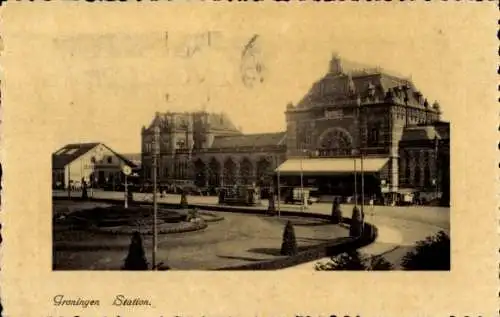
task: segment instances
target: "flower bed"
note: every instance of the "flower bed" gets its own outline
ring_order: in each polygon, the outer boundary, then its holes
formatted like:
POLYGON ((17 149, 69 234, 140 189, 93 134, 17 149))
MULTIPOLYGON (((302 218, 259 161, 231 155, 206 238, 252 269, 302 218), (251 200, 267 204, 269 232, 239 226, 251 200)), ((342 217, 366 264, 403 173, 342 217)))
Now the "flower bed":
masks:
MULTIPOLYGON (((201 219, 198 221, 182 222, 173 224, 171 223, 164 223, 158 225, 158 234, 170 234, 188 232, 196 231, 201 230, 206 228, 207 226, 206 222, 201 219)), ((153 235, 153 230, 152 226, 127 226, 105 227, 100 227, 94 226, 90 229, 97 232, 115 234, 119 235, 123 234, 127 235, 131 234, 135 231, 139 231, 143 235, 153 235)))
MULTIPOLYGON (((127 209, 121 206, 112 206, 104 208, 100 207, 91 209, 79 210, 73 212, 69 214, 63 219, 57 221, 63 224, 71 224, 83 226, 113 227, 126 226, 134 226, 137 224, 148 224, 152 223, 152 212, 151 208, 145 207, 131 207, 127 209)), ((185 216, 178 211, 164 208, 158 210, 158 223, 178 223, 182 222, 185 216)))

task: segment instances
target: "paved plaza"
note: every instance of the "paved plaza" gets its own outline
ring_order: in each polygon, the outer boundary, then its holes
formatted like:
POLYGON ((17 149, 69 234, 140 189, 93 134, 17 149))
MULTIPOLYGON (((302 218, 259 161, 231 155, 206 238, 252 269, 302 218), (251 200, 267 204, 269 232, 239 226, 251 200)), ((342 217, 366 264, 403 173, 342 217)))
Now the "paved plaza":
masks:
MULTIPOLYGON (((379 230, 377 241, 359 250, 366 255, 382 255, 397 267, 402 256, 414 247, 415 243, 442 230, 449 233, 450 227, 450 208, 422 206, 394 207, 390 206, 374 206, 373 208, 365 207, 366 221, 374 224, 379 230)), ((196 205, 217 205, 217 197, 205 196, 188 196, 189 203, 196 205)), ((92 196, 97 199, 110 199, 123 200, 124 192, 93 191, 92 196)), ((331 214, 331 203, 316 203, 305 209, 309 212, 321 214, 331 214)), ((219 232, 225 232, 229 229, 224 227, 232 221, 239 222, 243 221, 237 214, 223 213, 225 217, 229 220, 219 228, 219 232)), ((252 220, 252 226, 263 227, 272 226, 269 217, 265 222, 258 216, 245 216, 252 220)), ((158 203, 180 203, 180 195, 168 194, 164 197, 158 197, 158 203)), ((300 213, 302 208, 298 205, 292 205, 280 204, 280 210, 300 213)), ((134 200, 141 201, 152 201, 152 194, 134 193, 134 200)), ((350 217, 353 205, 342 205, 341 207, 344 217, 350 217)), ((290 269, 313 269, 316 261, 289 268, 290 269)), ((268 236, 269 239, 281 239, 282 231, 277 229, 273 237, 268 236)), ((261 206, 255 207, 245 207, 251 209, 258 209, 267 208, 267 200, 263 200, 261 206)), ((56 191, 53 196, 67 197, 67 192, 56 191)), ((253 254, 254 258, 259 257, 263 259, 270 254, 253 254)), ((309 229, 313 228, 309 234, 318 230, 321 226, 310 226, 309 229)), ((265 239, 266 229, 262 229, 262 243, 265 239)), ((82 193, 74 192, 72 197, 80 197, 82 193)), ((323 239, 320 233, 314 233, 318 239, 323 239)), ((218 231, 216 226, 208 230, 218 231)), ((252 257, 247 254, 239 257, 243 257, 252 257)), ((228 253, 227 257, 235 257, 228 253)), ((195 250, 191 256, 195 257, 195 250)), ((168 258, 173 259, 172 254, 168 258)))
MULTIPOLYGON (((315 219, 292 216, 276 218, 263 215, 244 214, 221 212, 223 220, 209 223, 207 228, 199 231, 171 234, 159 234, 157 259, 166 263, 173 269, 182 270, 207 270, 248 264, 256 262, 273 260, 281 257, 280 252, 283 230, 287 221, 291 221, 294 227, 299 249, 304 249, 319 244, 328 242, 339 243, 348 239, 348 228, 341 225, 334 225, 322 219, 315 219)), ((54 225, 54 268, 60 270, 116 270, 120 268, 127 254, 130 241, 130 235, 113 235, 92 231, 68 229, 63 226, 54 225)), ((54 201, 54 213, 58 215, 78 209, 92 208, 107 205, 101 203, 83 202, 54 201)), ((152 241, 150 235, 143 235, 147 258, 151 260, 152 241)))

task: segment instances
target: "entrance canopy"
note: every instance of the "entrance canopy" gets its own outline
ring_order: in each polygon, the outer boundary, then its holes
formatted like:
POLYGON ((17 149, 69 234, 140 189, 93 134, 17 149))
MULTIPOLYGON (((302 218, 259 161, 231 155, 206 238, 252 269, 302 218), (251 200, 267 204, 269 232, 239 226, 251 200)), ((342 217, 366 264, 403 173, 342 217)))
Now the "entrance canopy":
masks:
MULTIPOLYGON (((298 158, 292 158, 281 164, 275 171, 280 173, 282 175, 300 175, 301 173, 304 175, 312 175, 323 176, 343 174, 352 174, 355 170, 359 172, 361 171, 361 158, 306 158, 302 159, 298 158)), ((366 173, 374 173, 378 172, 385 167, 389 160, 389 158, 363 158, 363 171, 366 173)))

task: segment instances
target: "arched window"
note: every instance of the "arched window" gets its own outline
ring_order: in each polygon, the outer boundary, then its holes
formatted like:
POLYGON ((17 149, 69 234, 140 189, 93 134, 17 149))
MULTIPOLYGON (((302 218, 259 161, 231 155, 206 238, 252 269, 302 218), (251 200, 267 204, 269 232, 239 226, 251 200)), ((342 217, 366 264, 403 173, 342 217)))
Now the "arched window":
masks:
POLYGON ((416 187, 420 186, 421 184, 421 167, 419 163, 417 162, 415 165, 414 183, 413 185, 416 187))
POLYGON ((424 167, 423 165, 424 171, 424 186, 428 187, 432 185, 431 174, 430 157, 430 153, 428 152, 424 152, 424 167))
POLYGON ((221 169, 221 166, 219 162, 214 158, 213 157, 208 165, 208 180, 209 186, 211 186, 215 187, 220 185, 220 181, 219 177, 221 169))
POLYGON ((268 179, 272 172, 272 167, 270 162, 264 158, 261 158, 257 163, 257 182, 259 186, 262 186, 268 182, 268 179))
POLYGON ((230 158, 229 158, 225 161, 224 166, 224 184, 227 185, 232 185, 236 183, 236 165, 232 159, 230 158))
POLYGON ((380 140, 381 130, 381 124, 382 123, 378 122, 376 123, 370 127, 368 138, 368 144, 372 146, 375 145, 379 144, 380 140))
POLYGON ((350 135, 345 129, 334 128, 327 131, 321 135, 319 143, 320 152, 320 156, 350 155, 352 150, 352 139, 350 135))
POLYGON ((249 159, 245 157, 242 161, 240 165, 240 171, 241 183, 246 185, 251 183, 252 180, 253 168, 252 164, 249 159))
POLYGON ((411 182, 411 157, 410 157, 408 152, 407 151, 405 157, 406 161, 405 168, 404 174, 405 172, 405 183, 408 184, 411 182))
POLYGON ((205 186, 206 180, 205 171, 206 173, 206 167, 204 162, 200 159, 199 159, 195 162, 194 166, 195 174, 195 184, 200 187, 201 187, 205 186))

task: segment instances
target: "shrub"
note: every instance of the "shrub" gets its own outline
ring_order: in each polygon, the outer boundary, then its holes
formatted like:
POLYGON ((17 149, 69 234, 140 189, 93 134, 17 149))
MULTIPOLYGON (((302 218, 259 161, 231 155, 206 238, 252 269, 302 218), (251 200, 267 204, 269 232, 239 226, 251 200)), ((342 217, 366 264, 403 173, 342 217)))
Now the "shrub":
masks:
POLYGON ((334 224, 338 224, 342 222, 342 214, 340 208, 340 204, 339 204, 337 199, 334 199, 332 206, 331 221, 334 224))
POLYGON ((370 263, 369 266, 371 268, 369 269, 374 271, 379 270, 393 270, 394 268, 394 266, 383 257, 381 256, 374 256, 369 259, 370 263))
POLYGON ((144 250, 142 238, 139 232, 135 231, 132 235, 131 242, 128 255, 123 266, 123 270, 148 270, 148 265, 144 250))
POLYGON ((362 233, 362 231, 363 221, 361 212, 357 206, 354 206, 351 219, 350 228, 350 236, 353 237, 360 237, 362 233))
POLYGON ((373 225, 369 225, 366 223, 364 223, 363 226, 363 234, 364 238, 370 241, 371 241, 375 240, 376 236, 375 228, 373 225))
POLYGON ((426 239, 418 242, 414 251, 410 251, 403 257, 401 265, 406 270, 450 270, 450 255, 451 249, 449 236, 444 231, 440 231, 435 235, 427 237, 426 239))
POLYGON ((340 254, 336 256, 332 257, 330 261, 325 263, 317 263, 315 267, 317 271, 349 270, 359 271, 360 270, 366 270, 370 271, 381 270, 392 270, 393 268, 392 264, 387 261, 382 257, 378 256, 372 257, 364 257, 356 250, 340 254))
POLYGON ((190 209, 187 214, 186 221, 189 222, 193 220, 194 219, 200 218, 199 213, 197 208, 193 208, 195 209, 190 209))
POLYGON ((181 208, 186 209, 188 208, 188 204, 186 192, 184 191, 181 192, 181 197, 180 204, 181 208))
POLYGON ((284 230, 282 244, 280 254, 283 255, 291 256, 297 254, 298 250, 296 238, 293 226, 291 222, 292 221, 287 221, 287 223, 284 230))
POLYGON ((156 269, 156 270, 160 271, 164 271, 172 269, 171 268, 163 262, 161 262, 157 264, 156 269))

